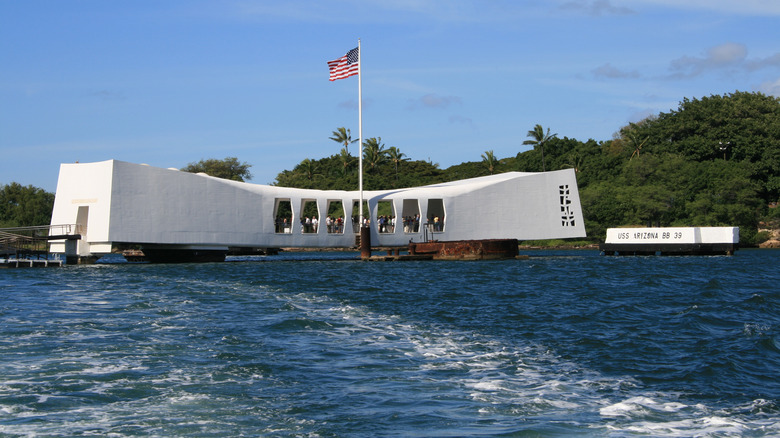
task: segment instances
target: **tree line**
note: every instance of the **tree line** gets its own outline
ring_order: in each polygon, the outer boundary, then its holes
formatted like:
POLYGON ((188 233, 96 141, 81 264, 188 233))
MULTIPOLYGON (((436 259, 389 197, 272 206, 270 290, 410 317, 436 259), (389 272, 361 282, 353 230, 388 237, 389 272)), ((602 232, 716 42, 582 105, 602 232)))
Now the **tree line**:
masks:
MULTIPOLYGON (((561 138, 538 123, 529 131, 523 145, 533 146, 530 150, 519 152, 513 157, 497 158, 492 150, 486 150, 479 161, 466 162, 443 169, 431 161, 411 160, 396 147, 386 148, 380 137, 364 140, 364 188, 368 190, 419 186, 510 171, 534 172, 572 168, 576 171, 588 237, 603 240, 607 228, 625 226, 739 226, 743 244, 754 244, 769 237, 757 234, 759 223, 763 222, 779 226, 780 212, 776 205, 780 195, 780 99, 759 93, 736 92, 729 94, 682 100, 677 110, 658 114, 620 128, 611 139, 602 141, 561 138)), ((353 190, 357 187, 356 159, 347 148, 355 142, 348 128, 335 129, 329 138, 341 146, 339 153, 319 159, 307 158, 291 170, 285 170, 277 175, 274 185, 304 188, 353 190)))
POLYGON ((54 201, 54 194, 33 186, 23 186, 15 182, 0 186, 0 228, 5 228, 40 225, 46 225, 50 224, 54 201))
MULTIPOLYGON (((561 138, 539 124, 530 129, 523 144, 533 147, 512 157, 497 158, 492 150, 486 150, 477 160, 443 168, 430 160, 414 160, 395 146, 386 146, 381 137, 366 138, 361 148, 355 147, 350 129, 340 126, 327 138, 335 143, 338 152, 323 158, 306 158, 292 169, 280 171, 272 185, 318 189, 355 190, 358 185, 358 155, 362 149, 364 170, 363 185, 367 191, 426 185, 511 171, 534 172, 573 168, 576 173, 588 237, 596 240, 603 239, 607 228, 622 226, 739 226, 742 242, 750 245, 768 237, 756 233, 760 222, 778 225, 780 217, 777 201, 780 197, 780 99, 759 93, 736 92, 729 94, 682 100, 677 109, 622 126, 611 139, 602 141, 561 138)), ((0 226, 41 225, 50 220, 53 195, 42 190, 11 183, 0 189, 0 226)), ((212 159, 191 163, 181 169, 239 181, 251 179, 250 164, 229 157, 222 160, 212 159)))

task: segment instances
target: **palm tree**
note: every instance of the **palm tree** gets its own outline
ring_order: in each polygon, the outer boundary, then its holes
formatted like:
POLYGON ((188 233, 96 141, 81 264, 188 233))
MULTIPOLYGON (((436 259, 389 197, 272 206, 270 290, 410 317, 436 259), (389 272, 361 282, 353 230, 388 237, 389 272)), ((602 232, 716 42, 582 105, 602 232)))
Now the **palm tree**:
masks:
POLYGON ((342 166, 342 172, 345 177, 349 168, 353 163, 353 157, 349 153, 346 148, 342 148, 338 156, 337 155, 338 159, 342 166))
POLYGON ((394 167, 396 179, 398 179, 398 167, 401 162, 411 160, 403 153, 396 147, 390 147, 387 151, 387 155, 390 161, 394 163, 394 167))
POLYGON ((494 154, 493 150, 490 150, 481 155, 482 159, 490 174, 492 175, 499 163, 494 154))
POLYGON ((353 140, 351 137, 351 130, 340 126, 337 130, 332 132, 333 136, 328 138, 330 139, 344 145, 344 146, 348 154, 348 148, 349 144, 354 143, 358 141, 357 139, 353 140))
POLYGON ((318 174, 318 167, 316 162, 306 157, 300 164, 300 168, 309 180, 312 180, 315 174, 318 174))
POLYGON ((628 144, 633 150, 631 157, 629 158, 629 162, 635 156, 639 157, 641 149, 643 148, 644 144, 648 141, 649 137, 645 137, 644 139, 641 139, 637 131, 638 126, 634 123, 630 123, 629 126, 625 127, 621 129, 621 133, 622 137, 626 140, 628 144))
POLYGON ((363 145, 364 149, 363 154, 363 159, 371 170, 375 169, 387 159, 387 150, 384 149, 384 146, 381 142, 381 137, 373 137, 366 140, 363 145))
POLYGON ((544 145, 558 134, 550 134, 550 128, 548 128, 546 134, 543 128, 540 124, 536 124, 533 130, 528 131, 527 136, 533 138, 530 140, 523 141, 523 145, 533 145, 534 147, 539 146, 541 150, 543 166, 543 171, 546 171, 544 155, 544 145))
POLYGON ((575 173, 579 173, 582 169, 583 160, 582 156, 578 153, 574 153, 570 158, 567 163, 564 164, 564 166, 569 166, 569 167, 574 169, 575 173))

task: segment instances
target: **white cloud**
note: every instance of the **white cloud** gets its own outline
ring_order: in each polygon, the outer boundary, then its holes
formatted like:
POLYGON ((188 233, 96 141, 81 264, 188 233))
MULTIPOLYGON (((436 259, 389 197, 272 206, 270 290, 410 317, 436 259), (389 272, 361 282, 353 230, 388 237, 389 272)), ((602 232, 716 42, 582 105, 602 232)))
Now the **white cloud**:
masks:
POLYGON ((633 9, 626 7, 613 5, 609 0, 595 0, 591 1, 576 0, 563 3, 560 7, 562 10, 585 13, 593 16, 616 15, 629 15, 637 13, 633 9))
POLYGON ((763 82, 759 88, 759 90, 765 94, 777 97, 780 97, 780 78, 776 79, 778 80, 763 82))
POLYGON ((678 9, 697 10, 712 11, 729 14, 759 16, 775 16, 780 15, 780 2, 776 0, 742 0, 738 1, 732 0, 625 0, 611 0, 617 4, 625 7, 650 6, 660 6, 678 9))
POLYGON ((746 45, 734 43, 728 43, 722 45, 716 46, 708 50, 706 61, 716 66, 732 64, 743 61, 747 54, 747 50, 746 45))
POLYGON ((747 54, 747 49, 745 45, 736 43, 728 43, 709 48, 703 57, 684 56, 672 61, 670 68, 675 72, 673 76, 678 77, 693 77, 709 71, 714 70, 738 66, 745 61, 747 54))
POLYGON ((612 79, 631 78, 637 78, 640 76, 639 72, 635 70, 631 71, 623 71, 613 66, 609 63, 607 63, 593 70, 592 73, 597 77, 608 78, 612 79))
MULTIPOLYGON (((359 107, 358 103, 358 99, 349 99, 338 103, 337 107, 344 109, 353 109, 357 110, 359 107)), ((363 98, 363 108, 371 107, 373 103, 373 99, 363 98)))
POLYGON ((780 53, 776 53, 776 54, 765 58, 761 58, 750 60, 747 64, 747 68, 751 71, 758 70, 763 68, 780 67, 780 53))
POLYGON ((339 22, 370 21, 374 23, 381 22, 402 22, 407 23, 411 20, 425 20, 429 22, 462 23, 509 21, 523 17, 540 14, 543 8, 539 5, 509 0, 497 0, 490 2, 470 0, 335 0, 325 2, 318 0, 301 0, 293 2, 261 2, 249 0, 236 0, 231 3, 228 14, 242 19, 267 20, 279 19, 297 21, 324 22, 339 22))

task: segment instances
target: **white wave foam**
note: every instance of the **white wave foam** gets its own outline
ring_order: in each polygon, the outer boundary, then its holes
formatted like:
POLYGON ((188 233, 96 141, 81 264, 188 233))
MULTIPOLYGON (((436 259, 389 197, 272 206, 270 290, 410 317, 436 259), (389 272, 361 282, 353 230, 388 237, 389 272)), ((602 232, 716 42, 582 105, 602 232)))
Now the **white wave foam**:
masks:
MULTIPOLYGON (((467 393, 480 415, 539 416, 567 421, 575 416, 590 424, 590 428, 629 434, 636 433, 663 436, 738 435, 753 430, 778 430, 777 418, 767 419, 766 424, 757 426, 741 420, 742 416, 737 413, 715 414, 705 406, 696 403, 686 404, 676 394, 644 393, 642 384, 630 376, 606 376, 577 364, 566 361, 544 346, 514 342, 510 344, 481 334, 453 331, 447 327, 420 321, 408 321, 397 315, 383 315, 355 306, 330 306, 326 309, 317 309, 322 303, 312 299, 304 311, 325 319, 336 317, 349 326, 335 331, 333 335, 350 337, 338 340, 365 345, 369 343, 384 351, 393 350, 411 361, 405 373, 409 378, 435 382, 440 397, 459 397, 467 393), (620 395, 627 396, 624 400, 615 402, 620 395)), ((753 333, 767 328, 748 326, 745 331, 753 333)))
POLYGON ((769 334, 771 331, 771 326, 765 324, 749 323, 745 323, 743 327, 743 334, 749 337, 761 336, 769 334))
POLYGON ((659 402, 651 398, 644 396, 637 396, 618 403, 603 407, 599 411, 600 415, 604 417, 629 417, 645 415, 649 412, 678 412, 688 407, 684 404, 677 402, 659 402))
MULTIPOLYGON (((770 402, 757 401, 741 411, 715 412, 702 405, 683 403, 676 394, 647 393, 641 383, 629 376, 608 376, 563 358, 543 345, 536 345, 520 339, 504 339, 480 333, 453 330, 451 326, 423 321, 411 321, 400 316, 378 312, 365 307, 343 304, 327 296, 310 293, 284 294, 276 291, 273 299, 286 304, 280 312, 324 323, 312 329, 310 341, 323 348, 310 354, 317 360, 323 352, 342 350, 354 353, 329 357, 332 374, 349 374, 349 392, 371 394, 379 392, 372 370, 389 364, 394 368, 393 381, 384 386, 383 402, 393 406, 423 405, 432 400, 453 402, 436 404, 436 415, 463 416, 465 411, 507 422, 534 416, 552 422, 574 422, 599 432, 613 432, 617 435, 642 434, 657 436, 737 435, 756 430, 779 432, 777 414, 770 402), (749 424, 741 418, 752 418, 755 411, 770 411, 764 424, 749 424), (370 365, 362 369, 354 364, 361 360, 370 365)), ((168 415, 179 416, 187 412, 204 412, 219 406, 222 401, 215 399, 209 389, 192 389, 216 384, 247 388, 253 379, 263 378, 261 374, 221 375, 216 383, 213 370, 189 368, 166 368, 166 372, 142 377, 149 388, 143 399, 115 403, 90 410, 82 406, 51 413, 52 418, 61 415, 76 418, 70 432, 80 432, 82 427, 101 426, 108 430, 129 414, 140 424, 168 415)), ((89 376, 145 370, 140 352, 138 359, 112 364, 107 356, 78 357, 75 350, 71 356, 58 357, 60 364, 72 365, 71 370, 59 377, 89 383, 89 376)), ((32 363, 27 361, 10 366, 16 376, 30 375, 30 370, 50 365, 46 362, 32 363)), ((180 328, 186 323, 172 318, 155 320, 151 325, 157 330, 180 328)), ((105 392, 105 388, 127 386, 125 378, 95 384, 84 392, 105 392)), ((0 375, 0 393, 19 390, 7 386, 13 382, 0 375)), ((21 416, 23 412, 0 405, 0 415, 21 416)), ((49 430, 40 425, 29 424, 31 433, 46 434, 49 430)), ((36 382, 32 379, 19 382, 37 395, 36 382)), ((290 421, 301 420, 292 414, 290 421)), ((259 396, 251 403, 261 403, 259 396)), ((0 427, 0 434, 9 431, 0 427)), ((197 419, 190 424, 202 424, 197 419)))
POLYGON ((500 390, 504 388, 502 386, 503 380, 490 380, 488 381, 481 381, 474 383, 465 382, 465 386, 471 388, 481 391, 486 392, 492 392, 500 390))
POLYGON ((608 425, 609 429, 616 432, 628 432, 659 437, 702 436, 741 436, 751 429, 746 424, 740 421, 726 419, 718 417, 703 417, 701 418, 676 420, 670 421, 643 421, 633 423, 624 427, 618 427, 614 425, 608 425))
POLYGON ((147 366, 124 364, 115 364, 97 363, 92 366, 79 371, 79 374, 84 375, 102 375, 111 374, 129 371, 143 371, 148 370, 147 366))
POLYGON ((742 436, 749 433, 756 433, 760 436, 777 436, 780 432, 780 422, 777 417, 755 418, 746 419, 740 412, 744 410, 751 410, 753 406, 763 406, 764 400, 757 400, 747 406, 713 412, 710 408, 701 404, 687 405, 679 402, 659 401, 649 397, 638 396, 601 408, 599 412, 602 416, 614 420, 607 423, 608 429, 614 432, 634 433, 662 437, 695 436, 742 436))

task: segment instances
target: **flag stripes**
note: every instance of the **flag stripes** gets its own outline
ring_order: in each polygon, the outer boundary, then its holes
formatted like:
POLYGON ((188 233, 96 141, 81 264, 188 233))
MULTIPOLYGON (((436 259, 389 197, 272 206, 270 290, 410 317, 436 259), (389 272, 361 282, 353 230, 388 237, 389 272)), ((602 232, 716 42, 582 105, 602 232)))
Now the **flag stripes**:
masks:
POLYGON ((341 58, 328 62, 330 76, 328 80, 333 81, 346 78, 355 75, 359 74, 359 48, 354 48, 341 58))

